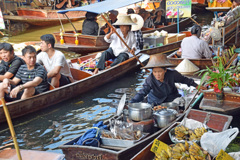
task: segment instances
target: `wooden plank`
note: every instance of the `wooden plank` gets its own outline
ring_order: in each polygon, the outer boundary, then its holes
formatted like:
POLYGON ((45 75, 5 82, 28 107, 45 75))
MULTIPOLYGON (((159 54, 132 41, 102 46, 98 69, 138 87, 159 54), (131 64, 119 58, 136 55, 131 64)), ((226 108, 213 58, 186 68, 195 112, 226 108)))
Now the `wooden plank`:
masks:
POLYGON ((220 103, 216 100, 203 98, 203 99, 200 104, 199 108, 205 110, 220 112, 225 114, 234 115, 238 114, 240 110, 240 103, 228 101, 225 100, 220 103))

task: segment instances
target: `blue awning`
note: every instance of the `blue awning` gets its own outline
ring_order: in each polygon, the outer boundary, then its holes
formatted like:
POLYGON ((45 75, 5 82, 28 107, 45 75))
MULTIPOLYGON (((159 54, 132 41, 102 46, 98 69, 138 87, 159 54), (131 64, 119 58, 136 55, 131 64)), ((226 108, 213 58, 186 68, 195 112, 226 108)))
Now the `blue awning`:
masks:
POLYGON ((136 3, 143 1, 144 0, 106 0, 101 2, 100 2, 84 6, 80 7, 78 7, 70 9, 58 11, 57 13, 59 13, 63 14, 70 11, 86 11, 95 13, 99 14, 104 13, 111 10, 116 9, 130 5, 136 3))

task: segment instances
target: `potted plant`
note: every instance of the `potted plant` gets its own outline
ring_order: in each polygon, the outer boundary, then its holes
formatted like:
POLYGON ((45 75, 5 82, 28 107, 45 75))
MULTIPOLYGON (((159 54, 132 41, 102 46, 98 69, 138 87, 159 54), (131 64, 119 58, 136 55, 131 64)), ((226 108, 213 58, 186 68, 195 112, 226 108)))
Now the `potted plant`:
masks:
POLYGON ((207 68, 199 71, 199 75, 202 75, 201 81, 201 85, 204 81, 205 83, 205 84, 211 88, 213 88, 213 90, 216 94, 217 100, 223 100, 223 89, 224 87, 228 87, 232 88, 232 85, 239 83, 232 77, 233 73, 232 73, 234 70, 234 66, 228 68, 224 68, 221 58, 217 57, 219 58, 219 63, 218 65, 214 65, 211 67, 205 67, 207 68))

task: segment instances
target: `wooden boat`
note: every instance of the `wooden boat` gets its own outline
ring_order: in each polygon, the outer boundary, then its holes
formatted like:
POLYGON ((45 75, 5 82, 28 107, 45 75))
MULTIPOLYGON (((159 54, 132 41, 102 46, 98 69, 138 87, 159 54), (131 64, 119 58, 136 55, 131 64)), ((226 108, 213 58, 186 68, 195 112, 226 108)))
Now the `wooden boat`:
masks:
MULTIPOLYGON (((168 32, 171 33, 177 33, 177 23, 174 23, 163 27, 157 28, 143 28, 142 31, 143 34, 147 33, 151 33, 157 30, 159 31, 163 30, 168 32)), ((182 20, 179 23, 179 30, 182 31, 186 29, 187 25, 189 25, 191 23, 191 19, 190 18, 186 18, 182 20)), ((193 14, 191 18, 192 18, 196 15, 193 14)))
MULTIPOLYGON (((44 159, 53 160, 62 160, 64 159, 64 155, 62 154, 50 152, 43 151, 31 150, 25 150, 21 149, 20 151, 22 159, 27 160, 40 160, 44 159)), ((17 160, 18 158, 15 149, 5 149, 0 151, 0 159, 6 159, 17 160)))
POLYGON ((216 93, 212 91, 205 91, 204 93, 204 97, 199 106, 200 109, 212 111, 221 113, 231 115, 235 115, 239 114, 240 110, 240 95, 239 93, 229 92, 224 93, 224 98, 222 102, 218 102, 216 98, 216 93))
MULTIPOLYGON (((206 65, 208 67, 211 67, 213 65, 211 59, 189 59, 191 62, 201 69, 206 69, 206 65)), ((177 66, 178 64, 182 62, 183 59, 184 61, 184 58, 175 58, 175 52, 173 53, 166 58, 170 61, 169 62, 177 66)))
MULTIPOLYGON (((57 43, 55 44, 55 48, 63 50, 70 51, 82 54, 87 54, 93 52, 101 51, 105 50, 109 47, 109 43, 106 43, 103 35, 96 36, 90 35, 82 35, 80 30, 78 30, 78 35, 75 34, 75 31, 65 31, 65 33, 63 33, 63 38, 65 43, 61 45, 60 42, 61 37, 59 32, 52 33, 55 37, 57 43), (76 37, 78 39, 79 43, 77 46, 75 43, 76 37)), ((181 41, 178 42, 151 49, 143 50, 141 52, 149 55, 159 53, 165 53, 170 52, 176 50, 180 47, 181 41)), ((177 32, 177 24, 171 24, 173 25, 166 26, 161 28, 161 30, 164 30, 172 33, 177 32)), ((191 18, 186 18, 180 22, 180 29, 183 30, 185 29, 185 26, 191 22, 191 18)), ((149 29, 151 30, 143 31, 143 33, 150 33, 160 29, 149 29)))
MULTIPOLYGON (((79 139, 79 137, 75 139, 60 146, 60 147, 68 160, 84 160, 89 159, 86 157, 92 156, 100 158, 98 159, 113 160, 119 160, 123 159, 123 160, 132 158, 133 156, 145 146, 155 139, 157 135, 159 135, 176 122, 182 120, 184 114, 180 115, 175 121, 171 123, 166 127, 163 128, 146 138, 142 140, 130 147, 124 148, 126 149, 116 150, 112 150, 104 148, 98 147, 81 146, 77 145, 71 145, 79 139)), ((216 114, 211 114, 210 120, 207 124, 211 126, 214 125, 216 130, 223 130, 227 129, 233 117, 229 116, 219 116, 216 114), (222 124, 218 128, 216 124, 219 124, 218 120, 221 120, 222 124)), ((187 118, 191 118, 203 122, 207 114, 207 112, 196 110, 191 110, 187 118)), ((152 158, 148 158, 145 157, 141 159, 150 159, 152 158)))
POLYGON ((133 146, 125 148, 118 148, 120 147, 111 148, 95 147, 87 146, 73 145, 73 143, 77 141, 80 137, 75 138, 75 139, 60 146, 58 148, 62 149, 66 159, 69 160, 85 160, 90 159, 87 157, 95 157, 95 159, 114 160, 124 160, 129 159, 132 157, 145 146, 149 143, 172 124, 175 122, 182 120, 184 114, 181 114, 180 116, 167 126, 161 129, 142 140, 134 144, 133 146))
POLYGON ((57 43, 55 44, 55 48, 63 50, 70 51, 83 54, 86 54, 99 51, 106 50, 109 46, 110 44, 104 41, 104 35, 95 36, 91 35, 82 35, 80 30, 79 32, 78 30, 79 35, 75 35, 75 32, 73 31, 65 31, 65 34, 64 32, 63 37, 65 44, 61 45, 60 43, 61 35, 60 37, 60 32, 56 32, 52 34, 56 37, 55 38, 57 43), (75 43, 76 37, 78 39, 79 43, 77 46, 75 43))
MULTIPOLYGON (((119 64, 101 72, 95 75, 92 75, 86 72, 77 69, 71 68, 71 70, 73 77, 76 81, 70 84, 57 88, 29 98, 23 100, 19 100, 7 103, 8 108, 12 118, 16 118, 39 110, 61 102, 68 99, 73 98, 73 97, 91 90, 102 85, 107 83, 139 67, 136 58, 131 58, 119 64)), ((5 122, 6 120, 3 110, 3 106, 0 106, 0 122, 5 122)), ((84 61, 90 58, 94 58, 98 53, 94 53, 89 55, 78 58, 82 61, 84 61)), ((143 55, 139 58, 142 62, 146 61, 149 57, 148 55, 143 55)), ((74 59, 70 62, 75 63, 79 60, 78 59, 74 59)))
MULTIPOLYGON (((215 131, 222 131, 226 130, 229 126, 232 120, 232 116, 223 115, 215 113, 191 109, 191 110, 189 113, 188 118, 190 118, 199 121, 203 123, 207 115, 208 114, 210 113, 210 119, 207 123, 208 127, 209 127, 215 131)), ((131 160, 137 160, 150 159, 154 159, 155 155, 154 153, 150 151, 150 150, 152 146, 153 142, 152 142, 147 145, 147 146, 134 156, 131 160)), ((178 123, 175 123, 173 124, 161 134, 155 139, 157 139, 167 144, 172 144, 171 140, 169 136, 169 132, 170 130, 178 125, 178 123)))
MULTIPOLYGON (((60 19, 62 23, 67 23, 70 21, 64 15, 60 14, 57 13, 58 10, 46 9, 37 9, 23 8, 19 8, 15 11, 17 11, 17 15, 5 15, 3 16, 4 20, 10 20, 14 22, 20 22, 27 23, 31 25, 40 26, 45 26, 60 25, 60 19)), ((72 12, 65 13, 68 17, 72 22, 85 18, 85 13, 87 12, 81 11, 74 11, 72 12)))

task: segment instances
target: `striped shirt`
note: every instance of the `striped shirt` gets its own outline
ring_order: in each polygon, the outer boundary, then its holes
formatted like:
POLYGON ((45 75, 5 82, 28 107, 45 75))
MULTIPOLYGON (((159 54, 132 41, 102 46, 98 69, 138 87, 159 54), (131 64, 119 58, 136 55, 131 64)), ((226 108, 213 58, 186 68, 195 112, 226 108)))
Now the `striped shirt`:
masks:
POLYGON ((46 91, 49 90, 49 85, 47 79, 47 72, 44 68, 44 67, 37 63, 36 62, 34 69, 30 70, 28 70, 27 65, 21 65, 16 75, 16 78, 21 79, 22 83, 24 84, 30 81, 33 81, 35 77, 39 77, 43 80, 42 81, 39 85, 35 87, 35 90, 37 90, 37 92, 41 93, 46 91))

